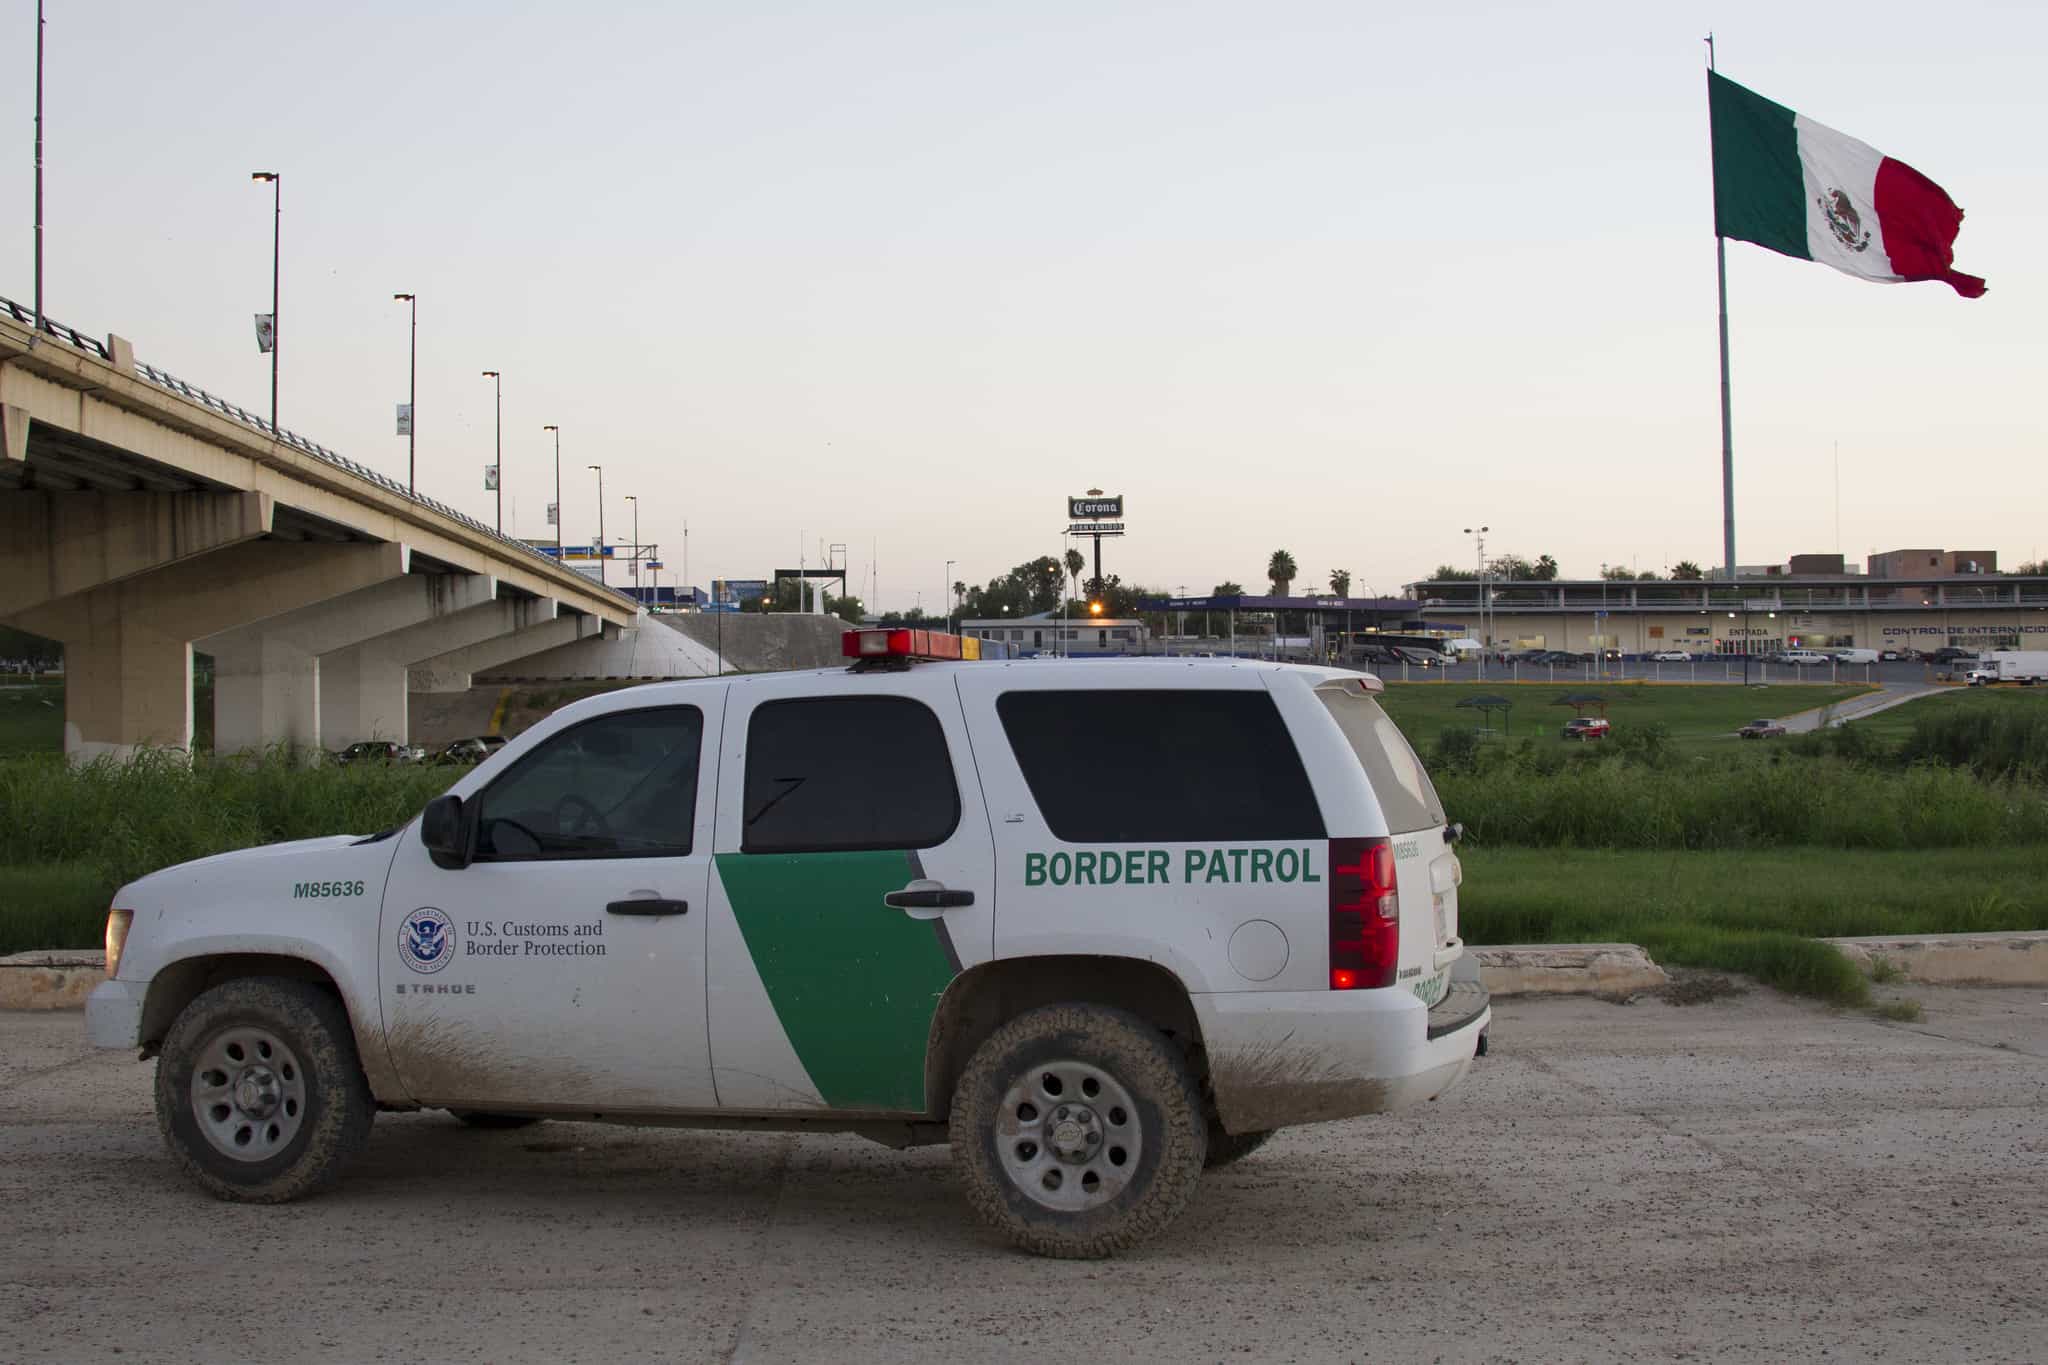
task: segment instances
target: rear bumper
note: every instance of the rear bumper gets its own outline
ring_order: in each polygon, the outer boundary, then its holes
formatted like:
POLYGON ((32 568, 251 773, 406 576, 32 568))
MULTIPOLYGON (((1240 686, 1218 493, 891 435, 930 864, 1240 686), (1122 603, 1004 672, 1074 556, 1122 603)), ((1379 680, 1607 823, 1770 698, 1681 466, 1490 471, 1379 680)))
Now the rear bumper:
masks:
POLYGON ((95 1046, 105 1048, 133 1048, 139 1045, 140 1022, 148 984, 109 979, 94 989, 86 1000, 86 1028, 89 1041, 95 1046))
POLYGON ((1192 996, 1207 1048, 1218 1116, 1226 1132, 1239 1133, 1403 1109, 1438 1097, 1452 1087, 1469 1067, 1492 1020, 1487 992, 1475 981, 1454 981, 1443 1000, 1431 1008, 1406 988, 1348 992, 1238 992, 1192 996))

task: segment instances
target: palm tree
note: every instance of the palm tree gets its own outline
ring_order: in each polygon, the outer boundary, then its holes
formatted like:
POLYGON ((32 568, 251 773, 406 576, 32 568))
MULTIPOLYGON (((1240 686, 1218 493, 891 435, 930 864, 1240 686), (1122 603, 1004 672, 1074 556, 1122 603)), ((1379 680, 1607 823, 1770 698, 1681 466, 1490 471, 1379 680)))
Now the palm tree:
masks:
POLYGON ((1298 566, 1293 556, 1287 550, 1281 549, 1273 552, 1269 560, 1267 575, 1276 596, 1287 596, 1292 583, 1298 575, 1298 566))
POLYGON ((1704 578, 1703 569, 1693 561, 1689 560, 1684 560, 1671 567, 1671 579, 1681 581, 1698 581, 1704 578))
POLYGON ((1330 571, 1329 580, 1332 592, 1339 597, 1348 597, 1352 578, 1351 573, 1347 570, 1338 569, 1330 571))
POLYGON ((1079 549, 1069 548, 1065 552, 1064 561, 1066 570, 1074 585, 1074 593, 1078 597, 1080 576, 1086 566, 1087 561, 1079 549))

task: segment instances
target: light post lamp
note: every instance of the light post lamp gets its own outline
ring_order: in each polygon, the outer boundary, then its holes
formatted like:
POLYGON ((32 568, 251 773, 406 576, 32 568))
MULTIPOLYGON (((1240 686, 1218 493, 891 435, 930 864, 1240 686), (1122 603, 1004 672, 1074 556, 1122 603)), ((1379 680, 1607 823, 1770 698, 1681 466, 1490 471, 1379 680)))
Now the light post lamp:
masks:
MULTIPOLYGON (((279 321, 279 300, 281 220, 281 173, 269 171, 252 172, 252 182, 271 182, 274 192, 273 246, 273 295, 271 317, 270 353, 272 357, 271 412, 271 426, 275 432, 278 424, 278 387, 280 334, 279 321)), ((40 228, 37 242, 40 249, 40 228)))
POLYGON ((638 499, 636 495, 625 495, 625 500, 633 504, 633 537, 632 570, 634 594, 637 601, 639 594, 641 572, 637 523, 638 509, 638 499))
POLYGON ((408 302, 410 313, 409 380, 406 432, 408 439, 408 490, 416 495, 416 355, 417 317, 416 296, 411 293, 394 293, 393 300, 408 302))
POLYGON ((1489 526, 1483 525, 1476 528, 1464 528, 1464 533, 1475 538, 1475 560, 1477 572, 1477 599, 1482 648, 1477 673, 1478 680, 1484 681, 1485 675, 1486 649, 1491 643, 1487 627, 1486 565, 1484 551, 1485 536, 1490 530, 1489 526))
POLYGON ((554 463, 556 499, 553 505, 554 515, 556 559, 557 563, 561 563, 562 540, 561 535, 561 491, 560 440, 559 429, 557 425, 550 424, 543 427, 544 432, 555 433, 555 456, 554 463))
POLYGON ((942 586, 944 590, 943 600, 948 601, 949 605, 947 620, 947 629, 950 633, 954 629, 953 617, 957 602, 952 589, 952 568, 959 561, 948 559, 945 563, 944 580, 942 586))
POLYGON ((499 371, 490 370, 481 372, 482 376, 494 379, 495 401, 495 413, 493 482, 496 486, 497 500, 497 532, 503 536, 503 485, 504 475, 502 467, 502 379, 499 371))
POLYGON ((597 463, 586 466, 597 473, 598 493, 599 534, 595 548, 600 569, 600 586, 608 586, 606 579, 604 518, 603 503, 602 467, 597 463))

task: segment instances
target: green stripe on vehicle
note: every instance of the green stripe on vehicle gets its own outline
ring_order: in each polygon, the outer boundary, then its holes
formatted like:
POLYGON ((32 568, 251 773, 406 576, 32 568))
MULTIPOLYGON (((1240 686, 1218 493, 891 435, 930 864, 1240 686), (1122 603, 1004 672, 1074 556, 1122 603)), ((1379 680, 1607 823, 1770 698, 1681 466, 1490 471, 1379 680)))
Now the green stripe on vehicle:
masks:
POLYGON ((926 1050, 932 1016, 954 973, 933 921, 915 920, 883 903, 884 894, 902 889, 915 873, 906 851, 800 854, 717 854, 715 863, 744 941, 788 1040, 825 1103, 834 1108, 923 1111, 926 1050))

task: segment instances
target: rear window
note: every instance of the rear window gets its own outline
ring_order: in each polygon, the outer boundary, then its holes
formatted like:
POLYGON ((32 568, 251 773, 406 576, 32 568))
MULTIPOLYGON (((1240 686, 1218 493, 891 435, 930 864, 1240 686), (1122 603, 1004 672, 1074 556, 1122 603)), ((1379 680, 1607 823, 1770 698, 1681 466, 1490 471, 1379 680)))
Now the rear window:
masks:
POLYGON ((1048 828, 1062 841, 1078 843, 1258 841, 1325 837, 1323 820, 1297 750, 1269 695, 1262 691, 1121 690, 1031 691, 1005 693, 996 708, 1015 757, 1048 828))
POLYGON ((1410 745, 1378 703, 1368 696, 1332 688, 1318 691, 1317 695, 1337 723, 1365 771, 1392 833, 1407 833, 1444 825, 1443 807, 1426 772, 1410 745))

